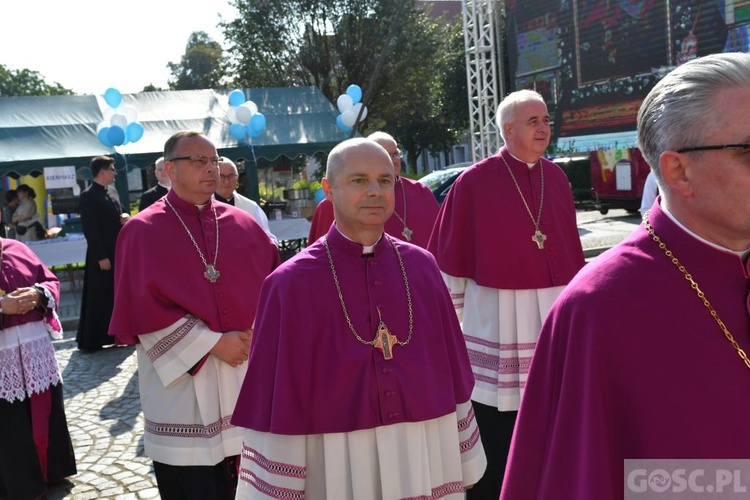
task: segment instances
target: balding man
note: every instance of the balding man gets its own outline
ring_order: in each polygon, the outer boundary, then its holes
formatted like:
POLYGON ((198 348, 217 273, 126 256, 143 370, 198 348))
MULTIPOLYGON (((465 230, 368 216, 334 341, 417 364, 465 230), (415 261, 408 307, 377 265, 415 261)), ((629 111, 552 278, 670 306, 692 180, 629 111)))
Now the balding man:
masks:
POLYGON ((264 230, 275 244, 278 246, 278 239, 271 233, 267 216, 258 204, 252 200, 238 193, 236 189, 239 175, 237 167, 233 161, 225 157, 220 157, 219 166, 219 172, 220 176, 214 196, 216 200, 232 205, 248 213, 264 230))
POLYGON ((139 204, 139 212, 143 210, 165 195, 166 195, 171 186, 171 182, 165 170, 165 166, 164 157, 161 157, 156 160, 154 167, 154 174, 158 182, 156 186, 144 192, 141 197, 139 204))
MULTIPOLYGON (((394 188, 395 203, 393 213, 385 225, 385 232, 399 239, 413 243, 421 247, 426 248, 439 210, 439 206, 433 194, 427 186, 404 177, 400 175, 402 154, 398 147, 396 140, 390 135, 384 132, 375 132, 367 138, 381 145, 388 153, 393 165, 396 177, 394 188)), ((331 201, 323 200, 316 209, 312 221, 307 244, 310 244, 326 233, 334 219, 334 213, 331 201)))
POLYGON ((486 464, 469 399, 473 382, 466 350, 449 295, 433 258, 427 251, 386 234, 383 227, 394 210, 395 169, 386 150, 376 142, 361 138, 347 140, 335 147, 329 156, 323 189, 335 212, 335 223, 324 236, 280 267, 263 284, 248 370, 232 422, 245 428, 238 498, 270 497, 359 499, 390 498, 463 498, 464 490, 481 476, 486 464))

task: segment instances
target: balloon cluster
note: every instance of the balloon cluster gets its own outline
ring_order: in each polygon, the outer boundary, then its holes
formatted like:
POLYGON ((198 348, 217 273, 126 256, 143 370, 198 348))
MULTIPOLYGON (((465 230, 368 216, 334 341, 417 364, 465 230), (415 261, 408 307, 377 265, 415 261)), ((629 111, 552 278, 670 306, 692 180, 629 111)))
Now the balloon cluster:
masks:
POLYGON ((359 122, 363 122, 367 115, 367 108, 361 103, 362 95, 362 90, 358 85, 352 84, 347 88, 346 93, 339 96, 337 100, 337 106, 341 114, 337 116, 337 125, 339 129, 346 133, 350 132, 357 122, 357 118, 362 111, 359 122))
POLYGON ((229 96, 229 101, 230 107, 227 112, 227 118, 230 123, 229 131, 231 136, 240 142, 248 137, 253 138, 259 137, 266 125, 266 119, 264 115, 258 111, 257 105, 252 101, 246 99, 243 91, 239 90, 233 90, 229 96))
POLYGON ((121 105, 122 101, 122 95, 117 89, 109 88, 104 92, 104 98, 109 107, 104 112, 104 120, 97 127, 97 135, 101 143, 108 147, 120 146, 125 144, 137 142, 143 136, 144 128, 142 124, 137 121, 137 111, 132 105, 121 105))

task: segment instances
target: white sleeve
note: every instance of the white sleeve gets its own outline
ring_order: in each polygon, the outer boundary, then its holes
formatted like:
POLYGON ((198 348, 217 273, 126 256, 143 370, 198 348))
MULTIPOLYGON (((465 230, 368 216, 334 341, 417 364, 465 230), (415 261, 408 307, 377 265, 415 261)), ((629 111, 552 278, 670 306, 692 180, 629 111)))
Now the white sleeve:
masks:
POLYGON ((270 230, 268 219, 265 213, 259 205, 251 200, 252 216, 264 230, 276 246, 278 246, 278 241, 274 234, 270 230))
POLYGON ((471 400, 457 405, 456 412, 457 416, 461 456, 463 482, 465 487, 474 485, 479 481, 484 474, 487 466, 487 460, 480 437, 480 433, 477 424, 471 400))
POLYGON ((167 387, 183 376, 211 350, 221 338, 221 333, 210 330, 204 322, 192 316, 186 316, 175 323, 161 330, 139 336, 139 340, 152 363, 163 385, 167 387))

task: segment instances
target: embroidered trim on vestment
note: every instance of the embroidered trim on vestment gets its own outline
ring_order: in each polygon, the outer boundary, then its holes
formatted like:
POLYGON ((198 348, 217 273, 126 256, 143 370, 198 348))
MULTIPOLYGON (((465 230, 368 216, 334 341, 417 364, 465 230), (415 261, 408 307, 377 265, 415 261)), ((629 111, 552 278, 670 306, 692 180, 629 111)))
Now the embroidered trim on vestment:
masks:
POLYGON ((305 467, 279 462, 272 461, 256 450, 243 444, 242 453, 242 457, 247 459, 255 463, 264 470, 268 471, 270 473, 283 476, 304 479, 306 478, 306 469, 305 467))
POLYGON ((411 497, 407 497, 401 500, 434 500, 443 498, 448 495, 460 493, 464 493, 464 487, 462 482, 457 481, 455 482, 451 482, 431 489, 431 496, 424 496, 426 495, 411 497))
POLYGON ((186 424, 158 423, 146 419, 144 427, 147 432, 154 435, 170 437, 197 438, 211 438, 220 434, 221 432, 235 427, 230 422, 231 416, 223 417, 218 421, 208 425, 196 424, 186 424))
POLYGON ((462 454, 467 452, 473 449, 479 441, 480 437, 479 430, 476 426, 470 437, 460 443, 460 449, 462 454))
POLYGON ((467 415, 463 418, 458 420, 457 424, 458 432, 462 432, 468 429, 473 421, 475 420, 475 416, 473 406, 470 406, 467 415))
POLYGON ((185 337, 200 320, 194 317, 190 317, 186 322, 157 342, 152 348, 147 351, 147 354, 152 362, 154 362, 185 337))
POLYGON ((467 342, 495 349, 501 351, 526 350, 534 350, 536 346, 536 342, 520 343, 512 343, 508 344, 489 341, 485 339, 464 334, 464 337, 467 342))
POLYGON ((278 487, 264 481, 252 472, 243 468, 240 471, 239 476, 240 480, 253 486, 260 492, 272 498, 279 499, 304 499, 304 490, 298 490, 278 487))

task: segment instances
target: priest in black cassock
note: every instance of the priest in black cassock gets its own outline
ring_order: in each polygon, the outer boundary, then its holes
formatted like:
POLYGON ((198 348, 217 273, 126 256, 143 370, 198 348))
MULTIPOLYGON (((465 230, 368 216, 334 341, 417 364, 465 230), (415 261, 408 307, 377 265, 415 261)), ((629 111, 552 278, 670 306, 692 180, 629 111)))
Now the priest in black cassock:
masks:
POLYGON ((157 185, 143 193, 139 203, 139 212, 140 212, 167 194, 171 186, 171 182, 165 170, 165 163, 163 155, 154 163, 154 174, 157 180, 157 185))
POLYGON ((94 351, 114 343, 114 339, 107 334, 114 302, 114 263, 116 240, 122 224, 130 216, 123 212, 116 190, 110 185, 114 182, 116 175, 114 160, 111 156, 97 156, 92 159, 90 165, 93 177, 92 185, 80 195, 80 211, 83 231, 87 241, 87 247, 80 321, 76 339, 79 349, 86 351, 94 351))

